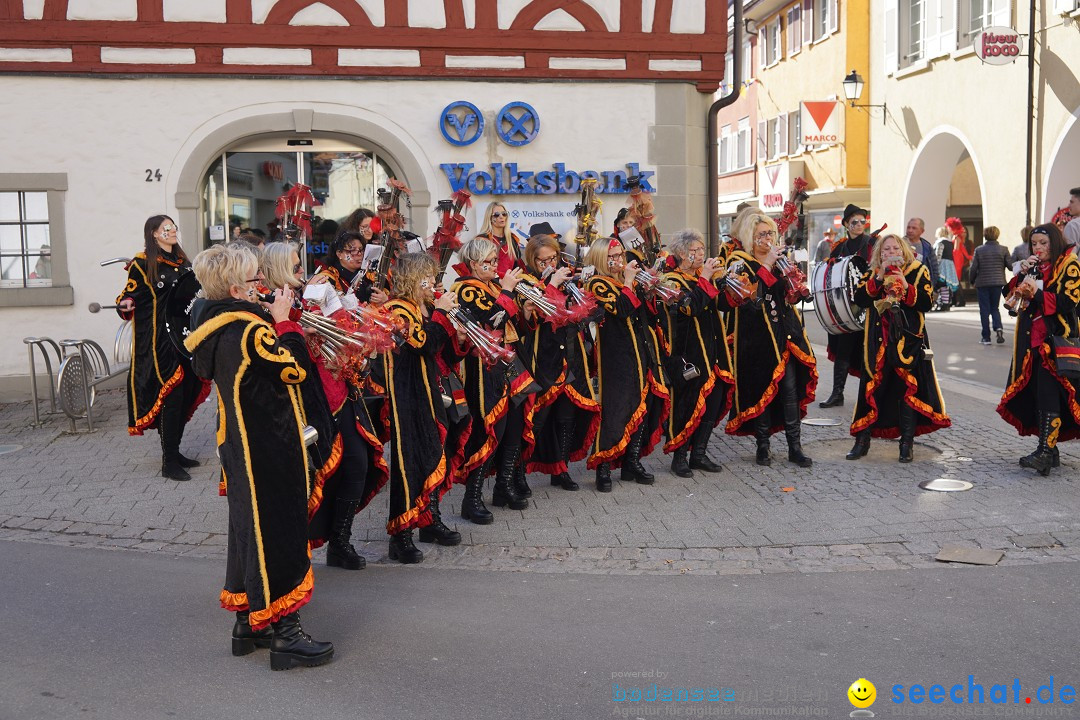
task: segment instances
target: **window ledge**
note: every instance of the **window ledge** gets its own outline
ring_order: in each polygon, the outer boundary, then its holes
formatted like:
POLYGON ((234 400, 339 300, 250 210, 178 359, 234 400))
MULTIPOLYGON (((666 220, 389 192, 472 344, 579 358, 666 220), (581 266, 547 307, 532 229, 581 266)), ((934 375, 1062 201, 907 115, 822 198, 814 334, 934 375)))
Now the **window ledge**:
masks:
POLYGON ((6 288, 0 288, 0 308, 9 307, 35 307, 58 306, 70 306, 74 305, 73 294, 73 288, 69 286, 56 286, 52 287, 6 288))
POLYGON ((974 44, 969 44, 968 46, 959 48, 950 53, 950 59, 958 59, 975 55, 974 44))
POLYGON ((899 70, 894 73, 893 77, 899 79, 919 74, 928 71, 930 68, 930 63, 924 59, 905 68, 899 70))

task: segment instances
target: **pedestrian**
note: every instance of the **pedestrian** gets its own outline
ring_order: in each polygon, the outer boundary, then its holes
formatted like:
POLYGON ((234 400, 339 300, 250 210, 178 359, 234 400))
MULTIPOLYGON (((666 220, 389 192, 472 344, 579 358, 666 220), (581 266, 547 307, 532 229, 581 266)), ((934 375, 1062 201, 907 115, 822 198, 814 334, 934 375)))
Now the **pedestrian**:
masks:
POLYGON ((999 307, 1003 287, 1006 283, 1005 272, 1009 266, 1010 254, 998 241, 1000 230, 994 226, 987 226, 983 232, 984 243, 975 251, 970 270, 971 283, 976 287, 979 305, 982 334, 980 342, 984 345, 990 345, 991 319, 998 345, 1005 342, 999 307))
POLYGON ((938 259, 939 271, 942 286, 938 296, 938 305, 941 310, 948 311, 957 300, 960 286, 956 267, 953 258, 953 251, 954 243, 948 228, 939 226, 936 231, 935 253, 938 259))
POLYGON ((911 253, 911 244, 894 235, 889 235, 876 243, 869 270, 863 277, 855 293, 855 303, 867 309, 867 341, 863 356, 864 370, 850 432, 857 439, 846 459, 854 461, 868 453, 871 437, 888 438, 899 437, 899 462, 906 463, 913 461, 913 437, 951 426, 938 386, 932 360, 926 357, 925 350, 929 345, 926 335, 924 315, 932 305, 932 286, 928 269, 911 253))
POLYGON ((955 217, 946 218, 945 225, 950 232, 952 244, 952 259, 958 280, 959 289, 955 296, 955 306, 960 307, 966 306, 966 300, 963 295, 963 282, 968 279, 967 270, 972 257, 972 252, 967 243, 966 229, 962 221, 955 217))
POLYGON ((1068 251, 1061 232, 1053 223, 1034 227, 1029 237, 1032 255, 1024 264, 1024 272, 1011 279, 1009 290, 1016 289, 1029 303, 1018 312, 1013 355, 1008 384, 996 411, 1023 436, 1038 434, 1038 446, 1034 452, 1020 459, 1020 466, 1036 469, 1044 477, 1059 463, 1057 442, 1080 438, 1080 408, 1074 400, 1076 389, 1072 381, 1058 372, 1056 350, 1066 338, 1077 338, 1077 305, 1080 301, 1080 263, 1075 254, 1068 251), (1030 277, 1029 268, 1037 277, 1030 277))
POLYGON ((1063 233, 1065 241, 1067 246, 1075 247, 1080 246, 1080 187, 1075 187, 1070 190, 1070 200, 1068 206, 1068 211, 1072 218, 1065 226, 1063 233))
POLYGON ((299 389, 307 374, 290 349, 304 347, 302 326, 289 320, 294 294, 289 286, 278 288, 273 304, 257 305, 258 257, 245 243, 214 244, 194 258, 193 268, 205 298, 185 345, 193 355, 193 368, 200 377, 213 380, 218 390, 219 420, 218 454, 228 485, 228 529, 226 579, 220 598, 221 607, 236 613, 232 636, 232 654, 245 656, 257 647, 270 647, 271 668, 278 671, 298 665, 311 666, 327 663, 335 653, 332 643, 314 641, 301 628, 298 610, 310 600, 314 581, 310 560, 307 506, 311 480, 303 436, 305 424, 299 389))
POLYGON ((1030 256, 1030 248, 1028 242, 1029 236, 1033 226, 1025 226, 1020 232, 1021 242, 1014 247, 1010 255, 1010 265, 1011 269, 1014 274, 1019 274, 1019 263, 1026 259, 1030 256))
POLYGON ((914 217, 908 221, 905 232, 906 239, 911 246, 915 258, 929 270, 932 288, 937 289, 940 279, 937 257, 931 244, 922 236, 925 231, 925 223, 922 218, 914 217))

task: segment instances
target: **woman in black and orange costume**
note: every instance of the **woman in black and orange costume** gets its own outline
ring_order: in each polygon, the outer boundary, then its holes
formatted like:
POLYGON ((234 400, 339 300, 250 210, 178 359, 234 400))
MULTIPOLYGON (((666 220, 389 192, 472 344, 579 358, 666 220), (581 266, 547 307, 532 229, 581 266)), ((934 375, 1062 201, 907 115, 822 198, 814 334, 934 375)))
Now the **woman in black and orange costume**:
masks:
MULTIPOLYGON (((357 389, 329 370, 323 357, 306 347, 307 352, 294 351, 295 357, 309 375, 300 386, 307 423, 320 432, 317 442, 308 448, 316 472, 308 500, 309 538, 313 549, 327 543, 326 562, 328 566, 356 570, 366 567, 366 559, 350 543, 354 516, 372 500, 388 480, 389 470, 383 455, 383 444, 376 434, 375 426, 357 389)), ((303 286, 303 271, 295 245, 276 242, 265 245, 262 255, 263 274, 269 287, 289 287, 298 292, 303 286)), ((327 306, 308 301, 306 305, 327 315, 327 306)), ((317 277, 311 284, 320 284, 317 277)))
POLYGON ((931 359, 925 357, 923 347, 929 347, 926 335, 924 314, 933 306, 933 289, 928 268, 914 258, 909 242, 895 235, 889 235, 874 245, 869 269, 855 290, 854 302, 867 310, 864 330, 866 340, 859 393, 850 432, 857 440, 846 458, 854 461, 868 453, 871 437, 886 438, 899 437, 899 461, 905 463, 913 461, 913 437, 950 426, 931 359))
POLYGON ((733 365, 735 378, 734 398, 726 430, 728 434, 753 435, 757 441, 756 463, 765 467, 771 464, 770 436, 782 428, 786 434, 789 461, 801 467, 810 467, 813 461, 804 454, 801 445, 801 419, 806 413, 806 406, 814 399, 818 376, 815 359, 798 312, 793 303, 799 300, 789 293, 790 283, 774 268, 781 253, 776 224, 768 215, 752 212, 746 214, 734 230, 744 249, 729 254, 728 270, 758 285, 754 296, 735 310, 732 330, 734 337, 733 365))
POLYGON ((593 243, 586 258, 586 265, 595 268, 595 274, 587 279, 586 290, 592 293, 606 313, 599 327, 594 347, 599 383, 599 401, 601 405, 601 422, 587 466, 596 471, 596 487, 599 492, 611 492, 611 468, 622 468, 621 480, 651 485, 656 479, 640 462, 640 458, 648 455, 659 441, 670 407, 670 398, 657 357, 654 335, 648 326, 649 321, 645 302, 633 287, 639 269, 637 261, 626 262, 625 249, 618 239, 600 238, 593 243))
POLYGON ((258 647, 270 646, 272 670, 286 669, 295 665, 319 665, 332 659, 333 645, 312 640, 301 629, 298 610, 311 599, 313 580, 307 534, 307 504, 312 485, 303 438, 305 424, 299 387, 307 374, 290 349, 306 353, 301 326, 289 320, 293 294, 290 288, 279 288, 268 312, 257 303, 258 261, 254 252, 242 242, 210 247, 195 258, 194 269, 206 299, 192 316, 195 328, 184 344, 193 354, 193 367, 198 376, 215 381, 219 402, 219 457, 228 488, 229 517, 226 580, 219 599, 223 608, 237 612, 232 635, 233 655, 246 655, 258 647))
POLYGON ((1027 239, 1032 255, 1024 263, 1024 272, 1011 279, 1007 290, 1011 295, 1006 304, 1017 301, 1026 306, 1018 310, 1012 364, 1006 389, 997 408, 999 415, 1022 435, 1038 435, 1038 446, 1034 452, 1020 459, 1021 466, 1034 469, 1044 476, 1060 464, 1057 442, 1080 438, 1080 413, 1075 382, 1058 373, 1054 344, 1064 338, 1078 338, 1077 307, 1080 302, 1080 263, 1066 245, 1061 231, 1054 224, 1044 224, 1033 229, 1027 239))
POLYGON ((339 294, 352 293, 358 302, 372 302, 376 304, 384 304, 388 299, 387 293, 373 285, 367 271, 362 267, 366 247, 365 234, 353 231, 344 231, 337 236, 323 260, 323 267, 315 276, 325 276, 339 294))
POLYGON ((446 454, 445 447, 449 426, 440 388, 437 358, 447 343, 460 343, 461 339, 445 313, 457 307, 457 297, 446 292, 436 300, 434 296, 438 264, 426 253, 400 255, 396 261, 393 298, 386 307, 402 324, 406 340, 398 349, 383 353, 382 360, 386 380, 390 436, 390 515, 386 530, 391 536, 388 557, 403 563, 417 563, 423 561, 423 554, 412 542, 412 529, 418 528, 432 540, 444 545, 459 545, 462 536, 442 523, 438 500, 450 487, 454 473, 446 454))
POLYGON ((676 233, 668 245, 670 256, 676 264, 675 269, 664 274, 664 282, 682 293, 682 299, 677 305, 663 305, 663 329, 669 348, 666 360, 666 375, 672 398, 672 405, 667 424, 667 442, 663 451, 674 453, 670 470, 679 477, 693 477, 693 469, 717 474, 723 468, 707 456, 707 448, 712 432, 728 409, 731 387, 734 383, 721 313, 731 308, 726 299, 711 279, 722 266, 713 258, 706 259, 704 239, 699 230, 685 229, 676 233))
MULTIPOLYGON (((589 372, 584 332, 577 322, 556 327, 549 320, 534 324, 523 333, 521 345, 523 360, 540 387, 532 406, 535 447, 526 464, 526 471, 549 473, 552 485, 567 490, 578 490, 579 486, 569 474, 569 463, 586 458, 599 427, 600 407, 595 398, 589 372)), ((525 263, 529 273, 522 280, 539 287, 550 302, 562 308, 569 306, 564 284, 572 281, 573 268, 559 265, 559 243, 553 235, 541 234, 532 236, 524 251, 525 263)))
POLYGON ((179 243, 176 223, 167 215, 154 215, 144 223, 144 250, 136 255, 128 267, 128 278, 125 288, 117 298, 117 310, 121 317, 132 322, 133 345, 127 385, 128 429, 130 435, 142 435, 146 429, 158 428, 162 450, 161 476, 183 482, 192 478, 186 469, 199 466, 199 462, 179 453, 185 426, 197 407, 208 396, 210 384, 195 375, 186 356, 180 352, 166 332, 166 299, 170 290, 191 270, 191 264, 179 243))
MULTIPOLYGON (((497 469, 492 505, 518 510, 528 508, 528 501, 516 491, 512 482, 523 445, 526 451, 531 450, 525 437, 525 398, 515 397, 522 389, 509 377, 503 365, 488 366, 478 354, 463 359, 466 397, 472 420, 471 434, 466 445, 465 461, 466 487, 461 511, 463 517, 477 524, 491 524, 495 518, 484 505, 482 497, 483 482, 494 461, 497 469)), ((456 293, 461 308, 486 329, 502 331, 504 342, 510 346, 519 340, 515 323, 531 321, 517 303, 513 291, 521 278, 521 270, 512 266, 500 279, 497 274, 499 262, 498 245, 485 236, 477 236, 460 247, 459 254, 461 260, 459 276, 451 291, 456 293)), ((531 377, 520 379, 523 386, 531 385, 531 377)))

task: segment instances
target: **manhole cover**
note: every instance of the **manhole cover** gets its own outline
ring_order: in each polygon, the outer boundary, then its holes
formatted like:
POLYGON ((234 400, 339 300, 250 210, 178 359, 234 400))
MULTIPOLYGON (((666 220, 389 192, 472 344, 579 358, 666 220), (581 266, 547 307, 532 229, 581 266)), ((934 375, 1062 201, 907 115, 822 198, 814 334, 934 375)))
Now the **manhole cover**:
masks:
POLYGON ((10 444, 0 445, 0 455, 12 453, 22 449, 22 445, 10 444))
POLYGON ((942 492, 956 492, 969 490, 975 487, 971 482, 948 478, 935 478, 935 479, 924 481, 919 484, 920 489, 942 492))
POLYGON ((804 418, 802 421, 803 424, 814 426, 838 426, 844 423, 840 418, 804 418))

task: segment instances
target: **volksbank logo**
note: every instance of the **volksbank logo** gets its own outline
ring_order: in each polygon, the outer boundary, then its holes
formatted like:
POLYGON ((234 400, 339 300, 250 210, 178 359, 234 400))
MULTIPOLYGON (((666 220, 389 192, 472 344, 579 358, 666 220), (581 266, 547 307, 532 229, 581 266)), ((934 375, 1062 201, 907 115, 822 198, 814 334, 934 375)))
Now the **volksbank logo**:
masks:
POLYGON ((640 175, 642 190, 653 193, 656 189, 648 182, 655 172, 642 170, 638 163, 628 163, 625 170, 598 171, 588 170, 581 171, 567 170, 565 163, 552 163, 552 170, 534 171, 519 170, 518 163, 493 163, 487 166, 490 170, 474 170, 474 163, 444 163, 440 165, 454 193, 466 188, 474 195, 528 195, 575 194, 579 192, 581 179, 594 179, 598 181, 596 193, 627 193, 626 180, 628 176, 640 175))

